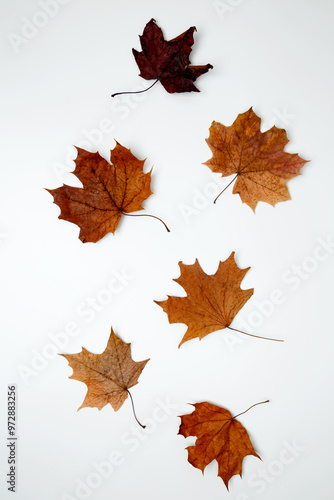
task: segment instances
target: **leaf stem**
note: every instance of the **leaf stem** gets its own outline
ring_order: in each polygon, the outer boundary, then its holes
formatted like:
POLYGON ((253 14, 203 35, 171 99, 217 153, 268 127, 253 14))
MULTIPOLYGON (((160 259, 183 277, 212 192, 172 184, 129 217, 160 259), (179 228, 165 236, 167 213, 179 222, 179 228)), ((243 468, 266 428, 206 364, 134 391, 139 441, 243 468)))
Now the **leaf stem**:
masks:
POLYGON ((132 405, 133 412, 135 419, 140 426, 144 429, 146 428, 146 426, 140 423, 136 415, 135 408, 134 409, 134 404, 132 396, 129 390, 127 388, 126 390, 130 397, 132 405))
POLYGON ((122 212, 123 215, 130 216, 134 216, 134 217, 138 216, 142 216, 151 217, 156 219, 160 221, 165 227, 168 233, 170 230, 163 220, 155 216, 147 214, 132 214, 124 212, 122 212))
POLYGON ((241 415, 247 412, 252 408, 258 405, 270 402, 269 400, 265 400, 267 401, 263 401, 255 404, 251 406, 246 410, 245 411, 240 413, 233 417, 233 419, 235 419, 241 415))
POLYGON ((220 196, 222 194, 223 194, 226 189, 235 181, 239 174, 236 174, 236 175, 223 190, 218 194, 213 203, 215 204, 217 200, 220 196))
POLYGON ((134 91, 120 92, 112 94, 111 97, 114 97, 118 95, 131 94, 137 94, 145 92, 152 88, 159 80, 158 78, 152 85, 145 89, 140 91, 134 91))
POLYGON ((226 327, 229 329, 243 334, 257 338, 268 340, 282 342, 284 342, 284 340, 278 339, 269 338, 255 335, 233 328, 229 326, 226 327))

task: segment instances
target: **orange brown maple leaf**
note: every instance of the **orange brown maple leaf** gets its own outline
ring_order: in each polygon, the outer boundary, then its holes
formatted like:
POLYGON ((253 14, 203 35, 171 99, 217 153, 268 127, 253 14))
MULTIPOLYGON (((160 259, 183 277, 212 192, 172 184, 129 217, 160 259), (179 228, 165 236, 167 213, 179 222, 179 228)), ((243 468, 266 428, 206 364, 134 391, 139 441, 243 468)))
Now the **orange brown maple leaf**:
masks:
POLYGON ((79 409, 86 407, 95 407, 100 410, 109 403, 115 411, 119 410, 129 395, 133 406, 133 402, 129 389, 138 383, 138 379, 147 363, 149 359, 138 362, 134 361, 131 356, 131 344, 124 343, 114 332, 111 327, 111 333, 106 348, 103 353, 99 354, 92 353, 83 348, 80 353, 72 354, 61 354, 68 362, 74 373, 69 378, 75 379, 86 384, 88 389, 87 393, 83 402, 79 409))
POLYGON ((170 296, 164 301, 155 301, 167 314, 170 323, 185 323, 188 327, 179 347, 185 342, 198 337, 200 340, 212 332, 229 327, 238 312, 253 294, 253 289, 241 290, 240 285, 245 275, 250 268, 240 269, 234 259, 234 251, 227 260, 219 263, 217 272, 213 275, 207 275, 201 268, 197 260, 193 265, 186 265, 180 262, 181 276, 174 280, 183 287, 187 294, 187 297, 174 297, 170 296))
POLYGON ((218 476, 222 478, 227 489, 229 481, 231 477, 238 474, 242 477, 242 463, 244 458, 250 454, 260 459, 259 455, 255 451, 246 430, 238 420, 227 410, 218 406, 205 402, 194 404, 195 410, 190 414, 181 416, 181 424, 179 430, 179 434, 185 437, 196 436, 197 438, 194 446, 187 447, 188 455, 188 460, 190 464, 204 472, 205 467, 215 459, 218 463, 218 476))
MULTIPOLYGON (((73 173, 83 183, 83 188, 74 187, 66 185, 55 189, 48 189, 49 194, 53 194, 54 202, 62 209, 58 219, 63 219, 78 225, 80 229, 79 239, 83 242, 96 242, 108 233, 114 233, 120 221, 122 215, 141 216, 131 213, 142 209, 142 202, 152 194, 150 187, 151 177, 151 171, 144 174, 143 169, 145 161, 138 160, 129 150, 116 142, 116 146, 111 152, 110 158, 111 164, 97 153, 93 153, 77 148, 78 155, 75 161, 76 166, 73 173)), ((147 214, 141 214, 152 217, 158 218, 147 214)), ((168 231, 167 226, 163 223, 168 231)))
POLYGON ((239 115, 231 126, 225 126, 215 121, 211 124, 209 137, 206 141, 214 155, 205 163, 214 173, 221 173, 222 177, 235 176, 222 192, 235 181, 233 188, 233 194, 239 194, 242 201, 255 211, 257 203, 261 201, 274 205, 279 202, 291 199, 286 183, 294 177, 300 175, 300 171, 306 162, 296 154, 291 154, 284 151, 285 146, 289 142, 285 130, 274 127, 262 133, 260 130, 261 120, 251 108, 247 111, 239 115))

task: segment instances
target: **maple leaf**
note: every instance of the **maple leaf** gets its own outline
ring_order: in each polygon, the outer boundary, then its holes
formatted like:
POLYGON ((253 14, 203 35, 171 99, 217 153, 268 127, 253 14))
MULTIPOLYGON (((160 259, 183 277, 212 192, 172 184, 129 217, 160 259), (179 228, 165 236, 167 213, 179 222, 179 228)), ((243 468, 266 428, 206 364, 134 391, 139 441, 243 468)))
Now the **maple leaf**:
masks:
POLYGON ((155 301, 167 314, 170 323, 185 323, 188 327, 179 347, 185 342, 197 337, 201 339, 212 332, 229 327, 238 312, 253 294, 254 289, 242 290, 239 285, 250 268, 240 269, 235 262, 233 251, 227 260, 219 263, 217 272, 213 275, 207 275, 201 268, 197 260, 193 265, 186 265, 180 262, 181 276, 174 280, 183 287, 188 297, 170 297, 164 301, 155 301))
MULTIPOLYGON (((143 34, 140 39, 142 49, 141 53, 133 48, 133 54, 140 70, 140 76, 147 80, 155 79, 156 80, 150 88, 159 80, 168 93, 193 92, 200 92, 193 83, 197 78, 214 67, 210 64, 195 66, 191 66, 189 57, 191 52, 194 41, 193 34, 196 30, 195 26, 190 28, 182 34, 170 41, 165 40, 161 29, 156 23, 154 19, 151 19, 144 28, 143 34)), ((125 92, 113 94, 112 97, 123 93, 125 92)))
POLYGON ((279 202, 291 199, 286 183, 290 179, 300 174, 300 170, 307 161, 297 155, 284 152, 284 148, 288 142, 286 131, 274 126, 262 134, 260 130, 261 120, 250 107, 246 113, 240 114, 231 126, 226 126, 214 121, 210 128, 210 135, 206 141, 212 151, 213 155, 211 159, 204 163, 214 172, 221 173, 223 177, 235 175, 233 179, 217 197, 214 202, 234 180, 233 194, 239 194, 242 201, 255 211, 257 203, 261 201, 274 205, 279 202))
POLYGON ((128 396, 130 396, 135 417, 138 422, 134 409, 132 397, 129 389, 138 383, 138 379, 149 359, 138 362, 132 360, 130 344, 124 343, 114 332, 111 327, 111 333, 106 348, 102 354, 94 354, 83 348, 80 353, 72 354, 60 354, 68 360, 68 362, 74 373, 69 377, 87 384, 88 390, 83 402, 79 409, 86 407, 95 407, 100 410, 109 403, 115 411, 119 410, 128 396))
MULTIPOLYGON (((229 481, 233 475, 239 474, 242 477, 242 463, 244 458, 248 455, 252 455, 260 459, 259 455, 255 451, 246 430, 236 418, 245 412, 243 412, 233 417, 229 411, 225 409, 206 402, 203 402, 194 404, 195 410, 193 413, 181 416, 181 424, 179 430, 179 434, 185 437, 196 436, 197 438, 194 446, 187 447, 188 453, 188 459, 189 463, 203 472, 207 465, 215 459, 219 463, 218 476, 222 478, 227 489, 229 481)), ((254 406, 269 402, 268 400, 249 407, 247 411, 254 406)))
MULTIPOLYGON (((111 152, 111 165, 97 153, 93 153, 77 148, 78 155, 75 161, 76 166, 73 173, 83 183, 83 188, 74 187, 65 185, 56 189, 47 189, 49 193, 53 195, 54 201, 61 209, 59 219, 63 219, 78 225, 80 229, 79 239, 83 242, 96 242, 109 232, 114 233, 118 225, 122 215, 141 216, 141 214, 136 215, 128 213, 143 209, 142 202, 148 198, 152 193, 150 189, 151 171, 146 174, 142 172, 145 161, 138 160, 129 149, 125 148, 116 141, 116 146, 111 152)), ((142 214, 142 215, 156 218, 162 222, 168 231, 169 230, 162 220, 150 215, 142 214)))

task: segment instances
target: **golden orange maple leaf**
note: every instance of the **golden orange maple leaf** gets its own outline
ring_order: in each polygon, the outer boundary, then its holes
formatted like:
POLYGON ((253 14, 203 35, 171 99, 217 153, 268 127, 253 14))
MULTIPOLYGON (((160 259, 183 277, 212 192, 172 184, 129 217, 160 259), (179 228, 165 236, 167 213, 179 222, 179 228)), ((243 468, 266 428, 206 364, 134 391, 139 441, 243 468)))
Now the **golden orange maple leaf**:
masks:
POLYGON ((300 174, 300 170, 307 161, 295 154, 285 153, 284 148, 289 141, 285 130, 274 126, 269 130, 262 133, 260 130, 261 120, 251 108, 247 111, 239 115, 231 126, 225 126, 215 121, 211 124, 209 137, 206 141, 214 155, 205 163, 213 172, 220 173, 223 177, 235 175, 227 187, 235 181, 233 188, 233 194, 239 194, 241 200, 255 211, 257 203, 261 201, 274 205, 279 202, 289 200, 290 196, 286 183, 290 179, 300 174))
POLYGON ((250 268, 240 269, 234 259, 234 251, 227 260, 219 263, 217 272, 213 275, 207 275, 201 268, 197 260, 193 265, 186 265, 180 262, 181 276, 174 280, 183 287, 187 293, 187 297, 170 297, 164 301, 155 301, 167 314, 170 323, 185 323, 188 327, 179 347, 185 342, 197 337, 201 339, 210 333, 228 327, 238 312, 253 294, 254 289, 242 290, 240 285, 245 275, 250 268))

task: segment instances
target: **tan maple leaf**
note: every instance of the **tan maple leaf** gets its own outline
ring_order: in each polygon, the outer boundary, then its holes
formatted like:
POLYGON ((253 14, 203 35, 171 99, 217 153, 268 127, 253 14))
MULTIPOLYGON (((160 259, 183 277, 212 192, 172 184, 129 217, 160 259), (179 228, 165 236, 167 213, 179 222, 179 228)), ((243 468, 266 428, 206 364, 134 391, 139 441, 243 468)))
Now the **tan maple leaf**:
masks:
POLYGON ((92 353, 83 348, 80 353, 72 354, 60 354, 68 360, 69 364, 73 370, 73 374, 70 377, 86 384, 88 388, 87 393, 83 402, 79 409, 86 407, 95 407, 100 410, 109 403, 116 412, 120 408, 129 395, 133 406, 133 401, 129 389, 138 383, 138 379, 149 359, 138 362, 132 360, 130 344, 124 343, 114 332, 111 327, 111 333, 106 348, 103 353, 99 354, 92 353))
POLYGON ((238 312, 253 294, 254 289, 242 290, 240 285, 245 275, 250 268, 240 269, 234 259, 234 251, 227 260, 219 263, 217 272, 213 275, 207 275, 201 268, 197 260, 193 265, 186 265, 180 262, 181 276, 174 280, 183 287, 187 294, 187 297, 170 297, 164 301, 155 301, 167 314, 170 323, 185 323, 188 327, 179 347, 185 342, 197 337, 201 339, 212 332, 229 327, 238 312))
POLYGON ((263 133, 260 130, 261 120, 251 108, 247 111, 239 115, 231 126, 225 126, 215 121, 211 124, 209 137, 206 141, 213 154, 212 158, 205 163, 213 172, 220 173, 223 177, 236 175, 222 192, 235 181, 232 194, 239 194, 241 200, 255 211, 257 203, 261 201, 274 205, 279 202, 289 200, 290 196, 286 183, 290 179, 300 174, 300 170, 307 161, 295 154, 291 154, 283 151, 288 141, 286 131, 275 126, 263 133))
MULTIPOLYGON (((246 430, 236 418, 242 413, 233 417, 229 411, 225 409, 206 402, 202 402, 194 404, 195 410, 193 413, 181 416, 181 424, 179 430, 179 434, 185 437, 196 436, 197 438, 194 446, 187 447, 188 453, 188 461, 195 467, 199 469, 204 473, 205 467, 215 459, 218 463, 218 476, 222 478, 227 489, 229 481, 233 475, 239 474, 242 477, 242 463, 244 458, 248 455, 252 455, 260 459, 259 455, 255 451, 246 430)), ((257 404, 267 403, 269 401, 265 401, 257 404)))
MULTIPOLYGON (((78 225, 80 229, 79 239, 83 242, 96 242, 109 232, 114 233, 118 225, 122 215, 157 217, 145 214, 134 214, 130 213, 143 209, 142 202, 152 194, 150 187, 151 177, 151 171, 145 174, 143 170, 145 160, 139 160, 126 148, 116 142, 116 146, 111 152, 111 164, 97 153, 93 153, 77 148, 78 155, 75 161, 76 166, 74 172, 83 185, 83 189, 66 185, 55 189, 46 190, 54 197, 54 203, 60 207, 61 211, 59 219, 63 219, 78 225)), ((165 224, 159 219, 165 226, 169 230, 165 224)))

